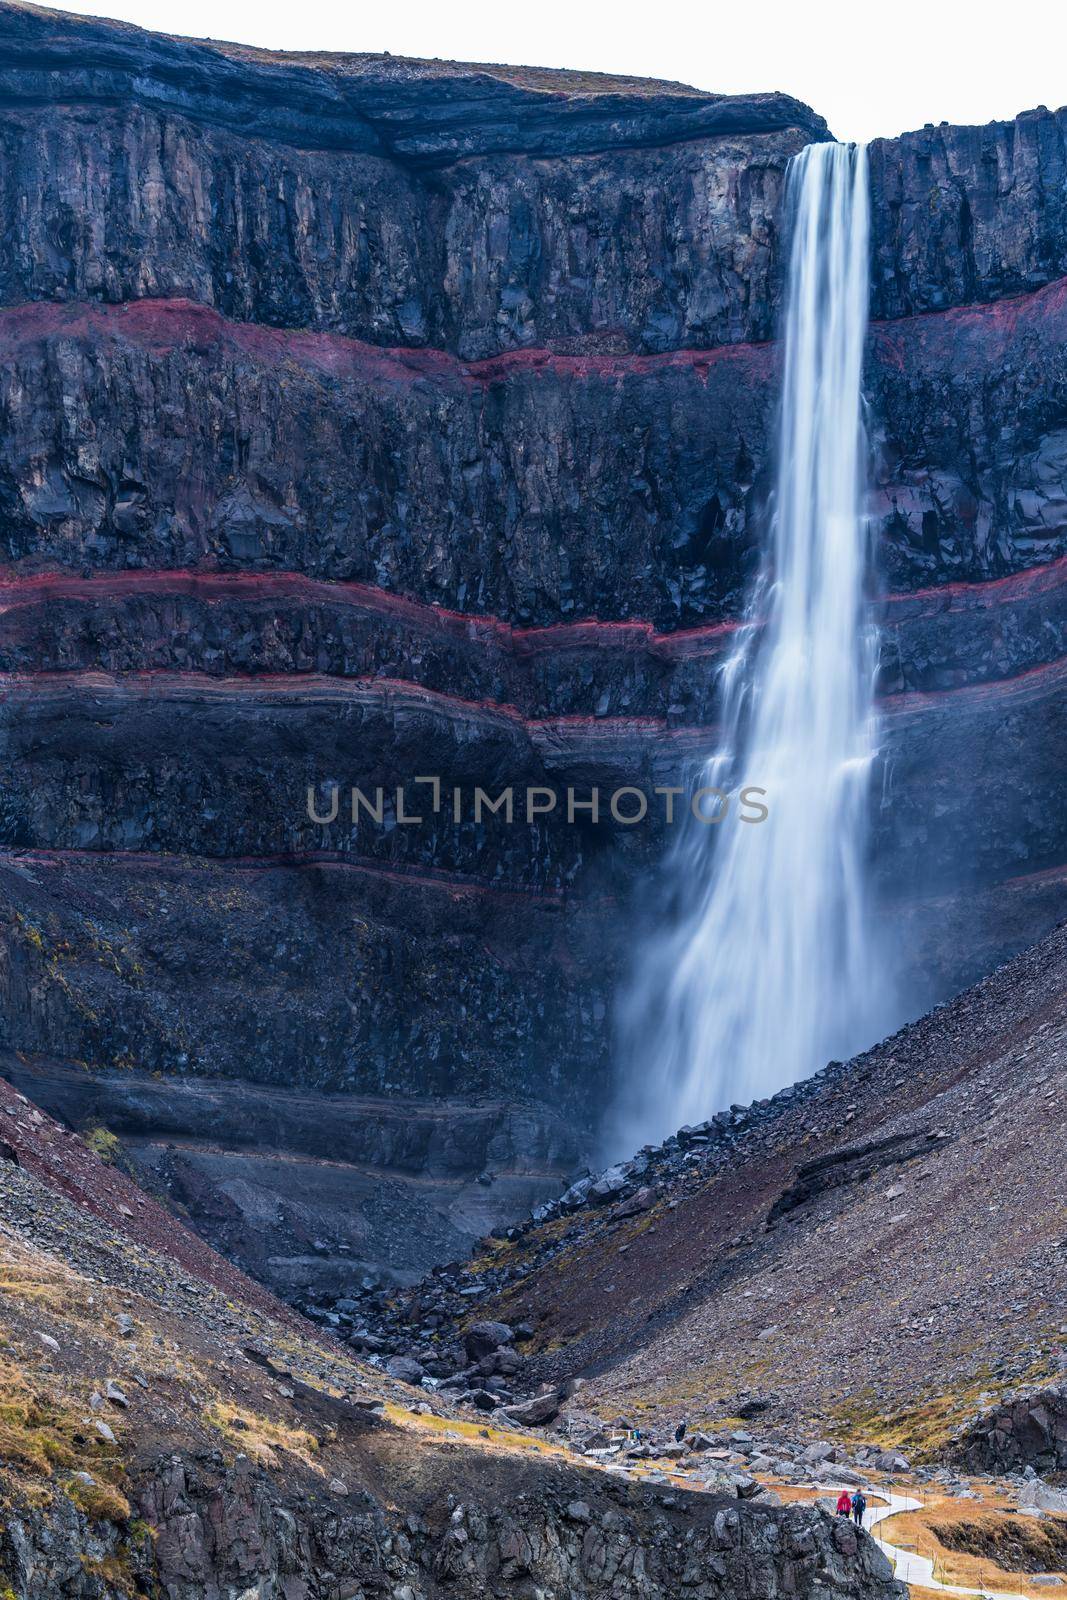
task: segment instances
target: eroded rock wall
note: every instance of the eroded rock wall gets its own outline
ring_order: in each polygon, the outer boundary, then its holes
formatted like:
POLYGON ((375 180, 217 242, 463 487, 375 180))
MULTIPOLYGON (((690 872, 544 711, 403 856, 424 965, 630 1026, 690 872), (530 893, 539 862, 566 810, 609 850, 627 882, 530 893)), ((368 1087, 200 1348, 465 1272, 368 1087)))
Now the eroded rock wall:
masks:
MULTIPOLYGON (((470 789, 674 784, 715 739, 716 681, 766 529, 773 480, 786 164, 825 124, 786 95, 726 98, 659 83, 364 58, 281 58, 0 6, 6 48, 0 83, 0 350, 0 695, 0 837, 5 853, 4 1039, 32 1073, 71 1063, 347 1094, 482 1095, 562 1108, 580 1149, 610 1088, 610 1005, 667 832, 547 816, 531 827, 436 814, 417 827, 312 823, 306 791, 397 785, 427 772, 470 789)), ((935 999, 1039 933, 1064 910, 1063 649, 1067 620, 1067 308, 1062 115, 1038 111, 986 129, 930 129, 872 146, 872 327, 866 376, 875 459, 872 529, 885 596, 881 678, 886 746, 874 840, 896 941, 935 999)))
POLYGON ((27 1600, 111 1600, 125 1591, 117 1566, 174 1600, 202 1600, 219 1593, 255 1593, 268 1600, 324 1595, 323 1581, 353 1597, 379 1593, 469 1596, 550 1588, 581 1600, 611 1591, 665 1600, 682 1586, 698 1600, 765 1594, 768 1584, 804 1600, 899 1600, 902 1590, 873 1539, 824 1511, 800 1507, 755 1509, 700 1495, 687 1496, 686 1514, 626 1495, 567 1499, 565 1484, 553 1490, 538 1472, 521 1474, 515 1497, 500 1501, 499 1483, 472 1485, 471 1499, 439 1494, 421 1512, 388 1515, 367 1492, 288 1495, 243 1455, 227 1470, 220 1454, 195 1457, 176 1452, 139 1476, 137 1509, 153 1536, 121 1542, 114 1529, 88 1526, 71 1505, 15 1511, 0 1538, 0 1559, 27 1600))
POLYGON ((1030 1467, 1040 1474, 1061 1473, 1067 1465, 1067 1392, 1062 1384, 1053 1384, 1043 1388, 1015 1393, 986 1411, 964 1430, 955 1444, 953 1454, 960 1464, 972 1470, 993 1473, 1020 1472, 1030 1467))

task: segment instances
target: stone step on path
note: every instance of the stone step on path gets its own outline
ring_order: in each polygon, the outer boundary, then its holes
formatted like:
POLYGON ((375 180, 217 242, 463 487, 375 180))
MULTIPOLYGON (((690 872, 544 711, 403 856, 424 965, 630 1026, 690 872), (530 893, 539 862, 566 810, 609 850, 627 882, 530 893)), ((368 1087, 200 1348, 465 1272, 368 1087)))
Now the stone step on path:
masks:
MULTIPOLYGON (((922 1500, 881 1487, 871 1492, 886 1500, 883 1506, 869 1507, 864 1517, 864 1525, 894 1566, 894 1576, 908 1584, 950 1594, 981 1597, 985 1600, 1027 1600, 1026 1596, 1013 1592, 946 1584, 935 1578, 933 1561, 915 1552, 901 1549, 875 1533, 875 1528, 887 1519, 903 1512, 919 1510, 923 1505, 922 1500)), ((819 1485, 825 1491, 840 1493, 842 1485, 819 1485)))

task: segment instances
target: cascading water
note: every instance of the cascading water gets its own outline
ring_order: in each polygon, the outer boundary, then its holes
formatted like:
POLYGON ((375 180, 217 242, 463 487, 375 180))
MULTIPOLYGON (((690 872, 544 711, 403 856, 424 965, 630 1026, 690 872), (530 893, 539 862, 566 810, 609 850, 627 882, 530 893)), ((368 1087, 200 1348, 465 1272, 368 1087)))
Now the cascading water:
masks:
POLYGON ((874 752, 873 687, 875 635, 867 615, 868 538, 863 508, 866 455, 860 386, 868 300, 868 205, 864 148, 828 143, 808 146, 791 163, 787 192, 794 224, 785 309, 784 366, 777 492, 767 569, 752 596, 738 646, 722 671, 723 733, 719 749, 703 769, 698 783, 726 788, 741 782, 766 789, 767 821, 747 826, 734 815, 712 827, 689 818, 669 864, 677 910, 671 925, 642 950, 619 1013, 628 1091, 619 1142, 656 1136, 711 1114, 726 1103, 763 1096, 871 1043, 884 1030, 885 998, 869 930, 865 867, 868 794, 874 752))

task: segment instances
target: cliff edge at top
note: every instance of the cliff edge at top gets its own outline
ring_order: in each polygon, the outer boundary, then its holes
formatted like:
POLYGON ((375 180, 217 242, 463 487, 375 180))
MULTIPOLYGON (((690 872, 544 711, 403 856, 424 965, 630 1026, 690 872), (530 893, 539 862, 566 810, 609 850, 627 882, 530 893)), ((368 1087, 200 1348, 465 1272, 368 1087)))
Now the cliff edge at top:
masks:
POLYGON ((272 52, 234 44, 200 42, 155 34, 127 24, 79 17, 21 4, 2 4, 0 10, 7 60, 0 74, 0 104, 35 104, 42 96, 54 101, 60 78, 69 102, 116 104, 130 101, 304 147, 355 150, 419 164, 442 164, 465 156, 524 152, 555 156, 668 144, 691 139, 798 129, 813 139, 828 137, 825 121, 796 99, 778 92, 731 96, 706 93, 681 85, 604 74, 415 60, 387 55, 272 52))

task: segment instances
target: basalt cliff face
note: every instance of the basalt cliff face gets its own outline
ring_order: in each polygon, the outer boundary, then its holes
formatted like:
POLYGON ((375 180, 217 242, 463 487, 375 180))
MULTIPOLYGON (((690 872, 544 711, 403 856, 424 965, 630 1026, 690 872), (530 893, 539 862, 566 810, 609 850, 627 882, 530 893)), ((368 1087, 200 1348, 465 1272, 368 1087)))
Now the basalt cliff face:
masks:
MULTIPOLYGON (((412 1275, 559 1186, 581 1160, 610 1083, 611 1001, 666 828, 546 813, 529 826, 422 807, 421 824, 350 822, 346 795, 436 775, 448 791, 672 785, 715 735, 715 665, 729 644, 765 524, 773 469, 785 169, 792 153, 828 132, 814 112, 783 95, 729 98, 638 80, 369 57, 280 57, 2 5, 0 244, 0 859, 5 929, 0 964, 7 1074, 52 1110, 117 1131, 133 1159, 233 1254, 285 1290, 366 1267, 412 1275)), ((1067 816, 1061 800, 1067 603, 1067 114, 1038 111, 983 129, 932 128, 872 146, 872 323, 866 380, 877 459, 873 525, 886 592, 880 684, 887 737, 875 846, 891 925, 919 1004, 949 993, 1044 932, 1067 908, 1067 816)))

